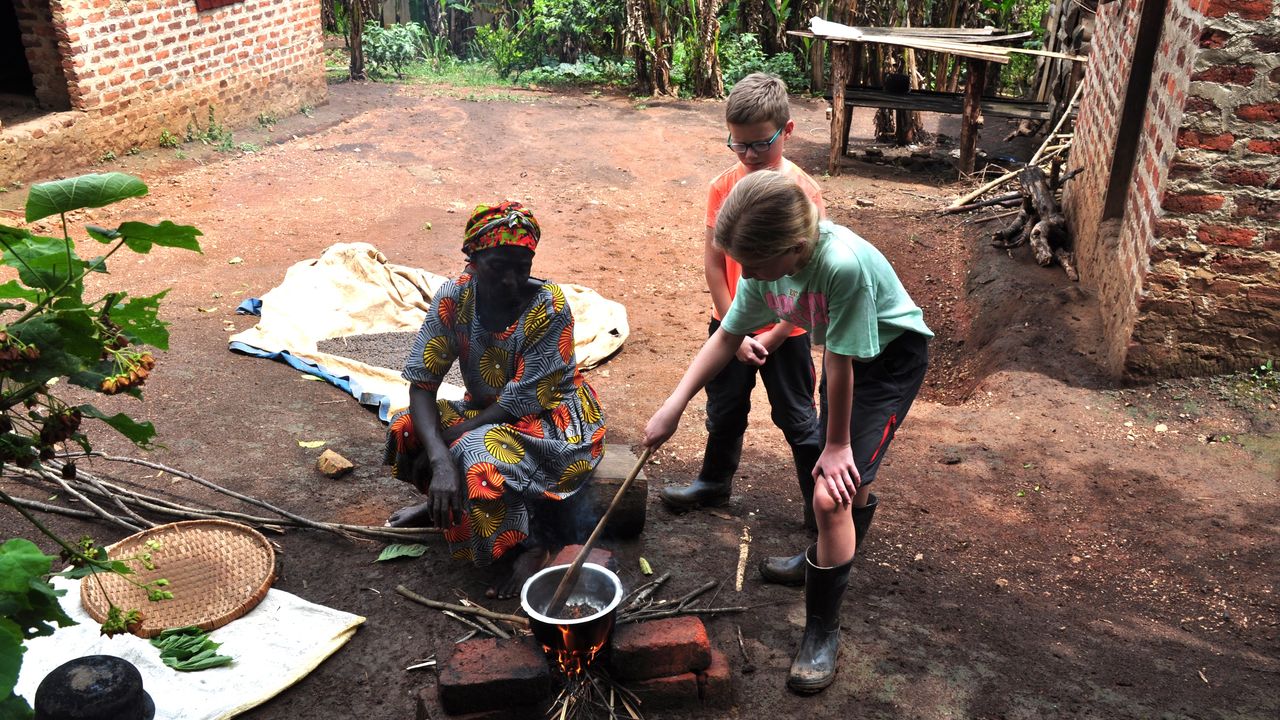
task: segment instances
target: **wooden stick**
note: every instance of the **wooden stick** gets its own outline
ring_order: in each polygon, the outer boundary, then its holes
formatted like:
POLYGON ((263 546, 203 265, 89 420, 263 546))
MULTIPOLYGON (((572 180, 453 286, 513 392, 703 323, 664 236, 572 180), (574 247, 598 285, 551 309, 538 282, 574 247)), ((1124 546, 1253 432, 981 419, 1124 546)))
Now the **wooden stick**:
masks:
POLYGON ((1061 130, 1066 120, 1070 115, 1072 110, 1081 96, 1084 84, 1082 81, 1077 87, 1067 106, 1052 130, 1046 137, 1044 141, 1033 155, 1027 165, 1034 165, 1046 158, 1046 149, 1061 130))
POLYGON ((653 447, 646 447, 628 476, 620 486, 609 506, 602 515, 593 531, 571 564, 565 572, 550 601, 542 613, 549 617, 557 617, 556 613, 564 603, 569 593, 575 585, 582 565, 601 534, 611 515, 654 451, 653 447))
POLYGON ((128 530, 132 533, 140 532, 140 528, 122 519, 107 512, 85 496, 71 487, 61 476, 50 473, 42 473, 45 477, 56 481, 66 492, 82 502, 101 518, 128 530))
POLYGON ((493 620, 508 622, 523 627, 528 627, 529 623, 528 618, 520 616, 499 613, 479 607, 469 607, 432 600, 417 594, 402 585, 398 585, 395 590, 403 596, 413 601, 428 607, 439 610, 446 610, 458 613, 468 614, 493 620))

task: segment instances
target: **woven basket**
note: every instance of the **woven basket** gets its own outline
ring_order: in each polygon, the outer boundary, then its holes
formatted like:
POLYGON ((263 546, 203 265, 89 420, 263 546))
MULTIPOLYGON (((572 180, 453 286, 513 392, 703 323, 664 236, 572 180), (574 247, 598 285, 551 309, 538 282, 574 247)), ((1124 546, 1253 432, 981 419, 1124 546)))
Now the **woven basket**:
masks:
POLYGON ((126 561, 134 571, 130 578, 142 584, 162 577, 168 580, 173 599, 151 602, 146 592, 114 573, 102 572, 81 581, 81 602, 87 613, 100 624, 106 619, 111 601, 124 610, 138 609, 142 616, 141 624, 132 631, 142 638, 153 637, 166 629, 195 625, 208 632, 243 616, 265 596, 275 577, 274 553, 271 545, 261 534, 247 526, 223 520, 191 520, 158 526, 128 537, 108 549, 111 559, 131 557, 150 552, 156 568, 148 571, 139 560, 126 561), (159 549, 151 550, 144 544, 153 540, 161 542, 159 549))

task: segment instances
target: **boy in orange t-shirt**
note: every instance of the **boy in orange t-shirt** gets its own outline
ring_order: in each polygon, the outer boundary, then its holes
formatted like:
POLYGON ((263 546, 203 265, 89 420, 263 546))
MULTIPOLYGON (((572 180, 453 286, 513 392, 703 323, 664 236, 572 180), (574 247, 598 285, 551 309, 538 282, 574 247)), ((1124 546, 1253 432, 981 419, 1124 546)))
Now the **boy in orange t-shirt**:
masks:
MULTIPOLYGON (((822 451, 822 439, 814 406, 815 376, 809 336, 791 323, 781 322, 760 328, 744 339, 737 358, 706 385, 708 439, 700 474, 689 486, 664 486, 659 495, 666 505, 677 511, 724 505, 730 499, 732 479, 738 468, 757 370, 764 383, 771 406, 771 417, 791 447, 798 481, 804 498, 805 527, 815 529, 812 507, 813 469, 822 451), (758 368, 742 361, 754 346, 762 346, 769 358, 758 368)), ((714 245, 714 228, 721 204, 738 181, 759 169, 777 170, 793 177, 825 218, 825 209, 818 184, 800 168, 783 157, 784 143, 794 130, 785 83, 777 76, 757 72, 740 80, 731 91, 726 104, 727 144, 740 161, 710 182, 705 225, 704 270, 713 303, 709 334, 713 334, 733 300, 742 267, 714 245)))

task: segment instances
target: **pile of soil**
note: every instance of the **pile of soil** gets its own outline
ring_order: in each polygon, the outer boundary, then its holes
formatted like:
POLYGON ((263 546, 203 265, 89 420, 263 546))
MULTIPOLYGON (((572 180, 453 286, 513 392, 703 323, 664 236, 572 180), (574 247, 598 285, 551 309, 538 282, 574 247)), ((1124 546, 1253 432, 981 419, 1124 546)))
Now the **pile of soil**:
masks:
MULTIPOLYGON (((819 180, 831 217, 873 241, 891 259, 937 335, 925 390, 890 452, 875 487, 882 503, 845 600, 841 672, 834 686, 815 699, 792 696, 782 683, 804 619, 800 592, 763 583, 749 570, 741 591, 733 589, 741 539, 750 535, 750 567, 763 556, 795 552, 807 544, 789 454, 759 389, 730 505, 712 512, 671 515, 655 499, 662 484, 688 482, 698 469, 705 435, 700 401, 648 467, 651 497, 647 529, 637 540, 612 544, 627 588, 641 581, 638 558, 673 574, 667 590, 674 598, 712 578, 722 580, 715 604, 752 606, 751 612, 709 620, 710 637, 734 664, 736 717, 887 718, 1268 718, 1280 716, 1275 550, 1280 517, 1275 387, 1262 377, 1118 388, 1099 365, 1100 317, 1090 292, 1020 252, 993 251, 983 234, 991 228, 933 212, 961 190, 948 175, 848 160, 840 177, 825 176, 828 130, 822 101, 797 98, 787 155, 819 180)), ((265 148, 258 154, 224 155, 197 146, 122 158, 107 169, 137 173, 152 187, 147 199, 78 214, 75 223, 170 219, 202 229, 203 255, 167 251, 114 262, 112 275, 93 282, 142 295, 173 287, 162 306, 173 336, 141 400, 93 397, 99 407, 155 421, 161 446, 144 453, 103 432, 92 438, 101 449, 147 456, 317 519, 376 525, 415 496, 379 466, 384 428, 370 410, 285 366, 230 353, 226 338, 253 320, 233 314, 236 303, 276 286, 289 266, 338 242, 371 242, 394 262, 449 275, 461 268, 461 227, 474 204, 515 197, 533 209, 545 230, 534 273, 590 287, 627 307, 632 333, 619 355, 587 374, 607 408, 610 442, 638 446, 644 423, 675 384, 705 335, 709 302, 701 269, 705 183, 734 160, 723 146, 723 103, 629 98, 623 94, 347 84, 332 87, 328 105, 241 137, 265 148), (355 462, 355 472, 334 481, 315 472, 316 439, 355 462)), ((449 559, 438 542, 422 559, 375 563, 380 546, 308 531, 271 535, 280 552, 279 588, 368 618, 353 640, 298 684, 243 717, 259 720, 311 717, 403 718, 412 714, 416 693, 433 683, 430 671, 404 669, 429 655, 443 656, 467 628, 394 592, 397 584, 442 601, 466 596, 499 611, 516 612, 517 601, 485 601, 486 572, 449 559)), ((180 498, 232 507, 231 501, 166 475, 93 462, 89 468, 180 498)), ((64 535, 118 539, 110 527, 55 518, 51 524, 64 535)), ((0 523, 9 535, 35 536, 15 513, 2 513, 0 523)), ((868 142, 871 111, 858 110, 853 144, 868 142)), ((955 118, 929 118, 927 129, 956 136, 955 118)), ((0 213, 18 210, 24 194, 0 195, 0 213)), ((13 491, 46 498, 50 490, 5 482, 13 491)), ((1013 154, 990 142, 992 155, 1013 154)))

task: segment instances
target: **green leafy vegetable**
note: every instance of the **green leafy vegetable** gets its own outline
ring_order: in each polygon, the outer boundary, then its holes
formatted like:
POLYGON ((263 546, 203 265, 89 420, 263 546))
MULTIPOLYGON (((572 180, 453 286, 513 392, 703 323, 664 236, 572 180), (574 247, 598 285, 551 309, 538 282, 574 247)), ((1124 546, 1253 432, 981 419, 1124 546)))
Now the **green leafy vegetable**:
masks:
POLYGON ((160 650, 160 656, 163 663, 174 670, 185 672, 197 671, 222 666, 233 662, 233 657, 217 654, 220 643, 213 642, 204 631, 196 626, 165 630, 149 642, 160 650))

